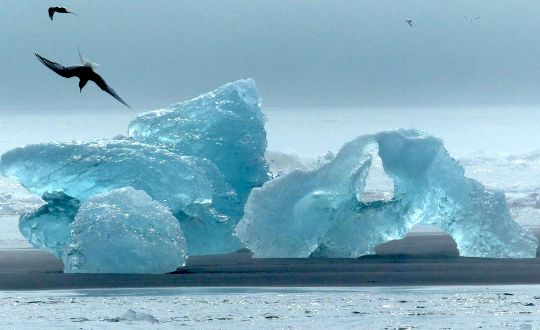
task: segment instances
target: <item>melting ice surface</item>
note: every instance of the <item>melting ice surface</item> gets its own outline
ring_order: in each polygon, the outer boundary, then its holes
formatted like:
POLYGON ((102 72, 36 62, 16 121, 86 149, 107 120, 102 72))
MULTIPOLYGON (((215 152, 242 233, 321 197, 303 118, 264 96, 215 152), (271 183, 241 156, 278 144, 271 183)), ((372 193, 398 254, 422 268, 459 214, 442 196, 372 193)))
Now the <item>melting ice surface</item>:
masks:
MULTIPOLYGON (((139 115, 130 125, 130 138, 118 137, 112 140, 98 139, 86 142, 54 143, 38 144, 12 150, 2 156, 1 169, 5 176, 18 180, 25 188, 38 195, 60 191, 82 202, 97 194, 128 186, 145 192, 152 198, 168 206, 181 223, 190 255, 234 252, 243 246, 233 234, 234 228, 242 216, 244 202, 252 187, 262 185, 267 179, 268 170, 264 157, 266 146, 266 136, 259 96, 253 80, 249 79, 228 84, 192 100, 174 105, 168 108, 139 115)), ((39 246, 49 250, 58 249, 58 240, 51 235, 41 239, 39 246)))
POLYGON ((179 223, 168 208, 149 197, 145 192, 128 187, 93 196, 82 204, 71 227, 71 235, 63 254, 64 272, 69 273, 164 273, 172 271, 185 264, 187 257, 184 237, 179 223))
POLYGON ((212 161, 223 175, 225 179, 235 190, 241 201, 245 201, 252 188, 260 186, 268 179, 268 169, 264 155, 267 147, 264 123, 265 119, 260 107, 261 101, 254 84, 254 80, 248 79, 226 85, 213 92, 201 96, 192 100, 174 105, 166 109, 155 111, 140 115, 129 124, 129 136, 141 142, 159 146, 178 154, 194 155, 212 161))
POLYGON ((344 145, 335 158, 317 169, 292 171, 253 190, 247 202, 244 217, 237 227, 237 234, 256 257, 306 257, 313 256, 336 257, 355 257, 374 253, 375 246, 388 241, 403 238, 413 226, 420 223, 436 225, 454 237, 461 256, 477 257, 514 258, 535 257, 538 242, 531 232, 521 227, 510 217, 503 192, 490 192, 480 183, 464 176, 464 170, 446 151, 441 140, 416 130, 398 130, 363 136, 344 145), (394 180, 394 196, 391 200, 364 202, 362 196, 374 152, 380 156, 385 172, 394 180))
MULTIPOLYGON (((89 228, 93 219, 106 216, 119 217, 116 209, 105 211, 110 192, 129 187, 142 192, 152 201, 170 209, 181 226, 190 255, 228 253, 247 246, 259 257, 353 257, 373 253, 377 244, 404 237, 415 224, 436 224, 454 237, 462 256, 501 257, 534 257, 537 243, 532 234, 515 223, 510 216, 503 193, 486 190, 479 182, 465 177, 463 168, 449 156, 440 140, 419 131, 401 130, 363 136, 347 143, 335 157, 329 155, 308 169, 294 170, 269 181, 268 166, 265 159, 266 135, 259 95, 252 79, 231 83, 191 100, 137 116, 129 125, 129 137, 60 143, 38 144, 12 150, 2 156, 0 167, 2 174, 18 181, 28 190, 45 199, 46 205, 21 217, 20 229, 33 245, 65 259, 66 271, 99 271, 95 264, 83 261, 84 249, 92 250, 93 235, 83 235, 83 228, 89 228), (394 182, 394 197, 389 200, 375 200, 365 194, 366 179, 376 153, 382 160, 384 171, 394 182)), ((140 209, 135 209, 123 202, 114 206, 124 210, 123 214, 146 223, 140 209)), ((131 232, 120 227, 116 230, 105 226, 101 229, 112 235, 131 232)), ((140 258, 143 244, 130 246, 140 258)), ((155 272, 149 265, 147 272, 155 272)))

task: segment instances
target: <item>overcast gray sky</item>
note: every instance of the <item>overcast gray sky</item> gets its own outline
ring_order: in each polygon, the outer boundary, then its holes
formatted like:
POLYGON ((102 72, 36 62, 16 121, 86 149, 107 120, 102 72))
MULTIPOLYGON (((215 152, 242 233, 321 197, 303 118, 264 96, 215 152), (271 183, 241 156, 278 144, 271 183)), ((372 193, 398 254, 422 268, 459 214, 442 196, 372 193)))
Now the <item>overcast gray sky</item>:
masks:
POLYGON ((269 0, 191 1, 169 0, 100 0, 84 1, 2 0, 0 23, 0 109, 67 109, 122 108, 120 104, 91 84, 80 94, 75 79, 68 80, 59 77, 39 63, 34 56, 35 52, 66 65, 78 63, 77 44, 85 56, 100 64, 98 71, 125 100, 138 110, 155 108, 196 96, 229 81, 249 77, 256 78, 265 106, 341 106, 403 104, 540 103, 540 1, 474 1, 336 0, 269 0), (47 16, 47 6, 63 4, 83 16, 58 15, 53 23, 47 16), (405 24, 405 17, 416 21, 413 29, 405 24), (469 23, 462 15, 482 18, 469 23))

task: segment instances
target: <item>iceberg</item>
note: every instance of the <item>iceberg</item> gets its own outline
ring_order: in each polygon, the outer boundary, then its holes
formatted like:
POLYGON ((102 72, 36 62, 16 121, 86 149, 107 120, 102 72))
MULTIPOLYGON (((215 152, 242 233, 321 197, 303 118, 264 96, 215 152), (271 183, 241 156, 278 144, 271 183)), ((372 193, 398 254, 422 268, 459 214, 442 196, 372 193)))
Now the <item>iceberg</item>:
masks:
MULTIPOLYGON (((12 150, 3 155, 0 167, 5 176, 16 179, 28 190, 38 195, 60 191, 69 196, 83 202, 97 194, 128 186, 144 191, 155 200, 165 203, 185 226, 185 233, 188 239, 191 254, 220 253, 224 251, 231 252, 243 247, 232 234, 236 222, 229 224, 229 217, 218 210, 213 206, 226 210, 239 208, 234 192, 227 184, 213 163, 204 159, 188 156, 181 156, 159 148, 125 138, 117 140, 108 140, 98 139, 87 142, 49 143, 29 146, 12 150), (211 236, 216 235, 219 240, 211 236)), ((40 235, 44 246, 54 245, 60 248, 56 242, 47 242, 48 239, 57 240, 50 231, 40 235)), ((59 231, 69 232, 69 222, 62 221, 57 225, 59 231), (65 228, 60 230, 62 223, 65 228)))
POLYGON ((531 232, 517 224, 510 215, 503 192, 489 191, 480 183, 464 176, 464 170, 448 153, 440 140, 420 131, 403 129, 359 137, 344 145, 334 159, 313 170, 294 170, 253 190, 246 204, 244 216, 236 228, 237 235, 257 257, 357 257, 373 253, 376 246, 388 241, 403 238, 415 224, 435 224, 452 236, 456 243, 461 256, 500 258, 532 258, 536 256, 538 241, 531 232), (394 197, 388 200, 363 201, 365 183, 375 153, 381 158, 384 170, 394 183, 394 197))
POLYGON ((71 227, 71 234, 66 246, 62 257, 64 264, 64 273, 151 273, 160 274, 170 272, 184 265, 187 259, 186 245, 180 225, 169 209, 153 199, 143 191, 137 190, 130 187, 126 187, 93 196, 82 204, 71 227))
MULTIPOLYGON (((146 192, 151 198, 168 206, 181 224, 191 255, 226 253, 241 249, 243 245, 234 234, 234 228, 243 215, 243 207, 251 189, 262 185, 268 178, 268 168, 264 156, 266 148, 266 136, 258 92, 252 78, 231 83, 191 100, 163 109, 139 115, 129 126, 130 137, 118 136, 111 140, 99 139, 61 143, 55 142, 33 145, 14 149, 1 156, 0 170, 4 176, 14 179, 31 192, 39 196, 48 193, 61 192, 83 203, 96 195, 127 186, 146 192)), ((48 238, 55 239, 52 233, 40 235, 43 240, 42 246, 54 246, 58 252, 61 246, 55 242, 47 242, 48 238)), ((64 233, 69 231, 69 222, 60 221, 58 225, 64 233)))
POLYGON ((244 202, 253 187, 258 187, 268 180, 268 166, 265 159, 266 143, 266 132, 264 128, 265 118, 261 109, 261 100, 253 79, 244 79, 225 85, 210 93, 205 94, 191 100, 173 105, 168 108, 149 112, 138 116, 129 124, 129 136, 139 141, 158 146, 178 154, 187 155, 195 155, 209 160, 215 163, 227 182, 234 188, 240 200, 244 202))
MULTIPOLYGON (((359 137, 345 144, 337 155, 331 154, 303 166, 300 159, 283 154, 267 153, 275 172, 272 176, 265 155, 267 145, 259 94, 252 78, 231 83, 191 100, 139 115, 129 124, 128 137, 59 143, 53 142, 13 149, 1 156, 0 170, 4 176, 18 181, 29 191, 44 198, 46 204, 20 218, 20 230, 34 245, 70 262, 65 271, 91 271, 93 266, 83 260, 89 239, 82 231, 74 234, 73 230, 89 228, 93 217, 120 217, 121 210, 153 228, 143 213, 157 212, 165 217, 160 207, 168 208, 180 226, 190 255, 229 253, 247 246, 256 257, 356 257, 373 253, 376 246, 388 241, 402 238, 417 224, 437 225, 453 237, 462 256, 503 258, 535 257, 538 242, 531 233, 514 222, 508 210, 504 193, 487 189, 478 181, 465 177, 463 168, 448 154, 441 140, 417 130, 393 130, 359 137), (375 169, 384 171, 393 185, 393 196, 389 199, 384 193, 365 191, 372 184, 367 175, 375 169), (128 203, 146 204, 146 211, 128 203)), ((102 222, 100 229, 112 236, 131 237, 133 226, 115 230, 102 222)))
MULTIPOLYGON (((2 155, 0 167, 4 176, 17 179, 23 187, 38 195, 60 191, 76 199, 84 201, 96 194, 127 186, 144 190, 155 199, 167 202, 171 209, 188 213, 190 208, 195 209, 197 204, 207 204, 212 200, 213 188, 201 165, 204 161, 193 157, 177 155, 154 146, 124 138, 116 140, 97 139, 87 142, 48 143, 28 146, 14 149, 2 155)), ((205 164, 210 167, 211 163, 205 164)))
POLYGON ((33 211, 22 213, 19 222, 19 229, 23 236, 35 247, 46 251, 53 254, 58 258, 61 258, 65 246, 69 238, 71 225, 76 215, 80 205, 80 201, 61 192, 45 192, 41 198, 46 204, 33 211))

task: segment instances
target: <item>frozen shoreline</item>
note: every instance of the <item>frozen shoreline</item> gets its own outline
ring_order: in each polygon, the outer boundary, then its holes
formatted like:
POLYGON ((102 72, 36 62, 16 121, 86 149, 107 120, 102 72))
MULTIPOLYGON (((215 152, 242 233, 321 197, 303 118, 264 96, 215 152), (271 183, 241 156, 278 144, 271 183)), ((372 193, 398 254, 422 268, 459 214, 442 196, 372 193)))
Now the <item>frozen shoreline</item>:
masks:
POLYGON ((537 306, 540 298, 538 285, 492 286, 474 286, 390 287, 336 287, 328 288, 296 287, 278 288, 274 287, 188 288, 161 288, 110 289, 59 291, 10 291, 0 292, 0 317, 3 327, 17 329, 48 329, 52 328, 85 329, 176 329, 180 328, 209 329, 310 329, 314 328, 349 329, 409 329, 413 328, 428 329, 452 329, 487 328, 535 329, 539 324, 540 311, 537 306))

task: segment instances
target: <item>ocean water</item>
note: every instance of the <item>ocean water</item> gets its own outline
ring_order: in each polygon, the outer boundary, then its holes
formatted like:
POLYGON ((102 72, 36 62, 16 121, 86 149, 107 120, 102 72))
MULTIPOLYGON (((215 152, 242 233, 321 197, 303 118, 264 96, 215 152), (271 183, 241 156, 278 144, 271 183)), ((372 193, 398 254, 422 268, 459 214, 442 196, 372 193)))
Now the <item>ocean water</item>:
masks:
MULTIPOLYGON (((278 170, 293 167, 307 167, 316 165, 327 152, 337 152, 343 144, 359 135, 397 128, 417 128, 428 132, 444 140, 446 146, 452 156, 460 161, 466 170, 466 175, 479 180, 491 188, 505 191, 512 214, 518 222, 528 226, 540 226, 540 133, 536 124, 540 119, 540 106, 433 107, 422 106, 418 107, 306 108, 262 108, 267 117, 268 158, 278 170)), ((89 112, 27 111, 19 112, 0 111, 0 153, 28 144, 53 141, 85 140, 98 137, 111 138, 120 134, 127 134, 127 125, 137 112, 121 109, 107 111, 89 112)), ((0 247, 28 247, 17 231, 16 217, 20 212, 39 206, 41 202, 39 198, 30 194, 16 182, 0 176, 0 247)), ((375 198, 391 195, 392 183, 384 174, 380 163, 376 163, 366 186, 375 198)))
POLYGON ((540 327, 540 285, 495 287, 473 286, 465 287, 375 288, 192 288, 96 290, 35 292, 0 292, 0 328, 21 329, 175 329, 183 328, 226 329, 479 329, 536 329, 540 327))

